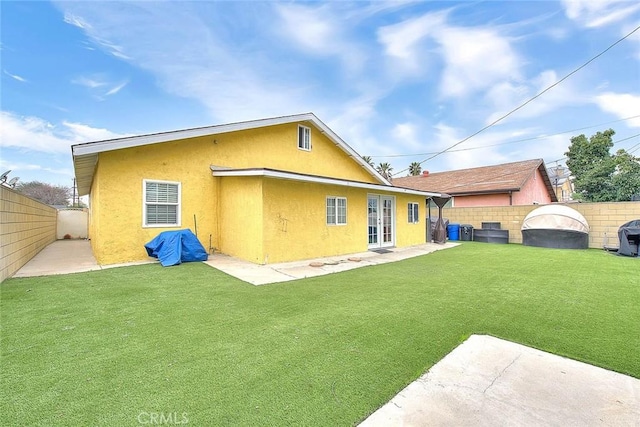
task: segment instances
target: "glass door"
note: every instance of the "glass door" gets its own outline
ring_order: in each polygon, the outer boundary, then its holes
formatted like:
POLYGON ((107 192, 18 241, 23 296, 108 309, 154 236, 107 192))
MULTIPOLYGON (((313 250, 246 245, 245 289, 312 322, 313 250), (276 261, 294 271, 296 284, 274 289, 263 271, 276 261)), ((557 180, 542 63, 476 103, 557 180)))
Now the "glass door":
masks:
POLYGON ((368 198, 368 248, 377 248, 393 246, 395 243, 395 225, 394 208, 394 198, 390 196, 369 195, 368 198))
POLYGON ((379 198, 376 196, 368 196, 368 244, 370 248, 380 247, 379 228, 379 198))

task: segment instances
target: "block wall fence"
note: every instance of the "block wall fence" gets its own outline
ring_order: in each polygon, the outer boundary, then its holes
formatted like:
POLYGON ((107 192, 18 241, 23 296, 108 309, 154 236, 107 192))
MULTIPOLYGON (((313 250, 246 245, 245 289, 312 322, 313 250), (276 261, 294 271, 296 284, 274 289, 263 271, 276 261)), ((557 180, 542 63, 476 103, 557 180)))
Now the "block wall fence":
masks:
MULTIPOLYGON (((610 203, 571 203, 565 205, 581 213, 587 221, 590 227, 589 238, 589 248, 601 248, 605 245, 617 246, 619 241, 617 232, 620 226, 629 221, 640 218, 640 202, 614 202, 610 203)), ((522 206, 470 207, 447 208, 443 209, 443 217, 449 219, 450 223, 469 224, 476 228, 481 228, 481 222, 501 222, 501 228, 509 230, 509 243, 522 243, 521 225, 524 219, 528 213, 540 206, 536 205, 525 205, 522 206)))
POLYGON ((57 209, 49 206, 21 194, 9 188, 0 185, 0 283, 9 277, 25 264, 34 256, 46 246, 56 240, 57 209))

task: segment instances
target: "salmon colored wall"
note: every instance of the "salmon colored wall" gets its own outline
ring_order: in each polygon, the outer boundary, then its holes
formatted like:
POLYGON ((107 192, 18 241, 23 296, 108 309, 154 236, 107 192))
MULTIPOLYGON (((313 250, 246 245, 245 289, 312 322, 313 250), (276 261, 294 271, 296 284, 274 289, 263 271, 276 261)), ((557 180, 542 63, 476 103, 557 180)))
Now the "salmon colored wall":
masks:
POLYGON ((454 197, 453 206, 458 207, 489 206, 509 206, 510 202, 508 194, 488 194, 486 195, 456 196, 454 197))
MULTIPOLYGON (((379 182, 358 163, 347 155, 314 127, 310 126, 312 147, 311 151, 300 150, 297 146, 298 124, 292 123, 283 125, 136 147, 100 153, 91 190, 90 236, 95 256, 99 264, 110 264, 149 259, 143 245, 164 230, 188 228, 195 232, 195 221, 199 239, 205 248, 209 248, 209 235, 213 246, 246 259, 264 262, 261 231, 253 223, 254 218, 240 217, 248 227, 238 225, 233 215, 249 207, 257 209, 263 198, 256 196, 255 188, 242 189, 231 179, 225 191, 221 179, 212 177, 210 165, 238 168, 269 168, 374 183, 379 182), (181 226, 168 228, 144 227, 142 223, 143 179, 181 182, 181 226), (221 231, 223 216, 226 225, 246 237, 240 244, 221 231), (231 201, 229 195, 237 193, 242 206, 231 201), (218 201, 226 197, 227 203, 223 205, 218 201)), ((282 203, 292 203, 291 198, 285 199, 282 203)))
POLYGON ((540 171, 536 169, 535 174, 525 184, 520 191, 513 194, 513 205, 530 205, 535 203, 538 204, 547 204, 552 202, 547 188, 545 185, 540 171))
POLYGON ((508 193, 479 195, 459 196, 455 196, 453 204, 456 207, 496 206, 525 205, 532 205, 534 202, 538 204, 546 204, 551 203, 551 198, 545 185, 541 174, 537 169, 534 175, 525 184, 520 191, 513 192, 511 201, 508 193))

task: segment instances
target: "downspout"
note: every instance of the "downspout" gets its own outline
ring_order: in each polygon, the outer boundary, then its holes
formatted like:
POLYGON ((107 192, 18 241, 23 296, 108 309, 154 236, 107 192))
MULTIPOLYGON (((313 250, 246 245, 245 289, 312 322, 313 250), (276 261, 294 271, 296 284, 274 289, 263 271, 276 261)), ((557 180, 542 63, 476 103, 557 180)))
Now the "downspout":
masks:
POLYGON ((513 194, 511 193, 513 193, 510 189, 509 194, 509 206, 512 206, 513 204, 513 194))

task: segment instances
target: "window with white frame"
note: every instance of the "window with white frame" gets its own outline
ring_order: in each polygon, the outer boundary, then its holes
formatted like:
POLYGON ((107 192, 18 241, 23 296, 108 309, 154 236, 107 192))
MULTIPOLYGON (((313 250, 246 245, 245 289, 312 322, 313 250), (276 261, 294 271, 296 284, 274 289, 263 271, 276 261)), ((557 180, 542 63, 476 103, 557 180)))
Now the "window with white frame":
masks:
POLYGON ((417 203, 408 203, 408 222, 411 223, 418 223, 419 221, 419 204, 417 203))
POLYGON ((148 227, 172 227, 181 225, 180 211, 181 191, 181 184, 178 182, 143 180, 143 226, 148 227))
POLYGON ((298 148, 302 150, 309 151, 311 150, 311 129, 308 127, 299 124, 298 129, 298 148))
POLYGON ((328 225, 343 225, 347 224, 347 199, 343 197, 326 197, 326 221, 328 225))

